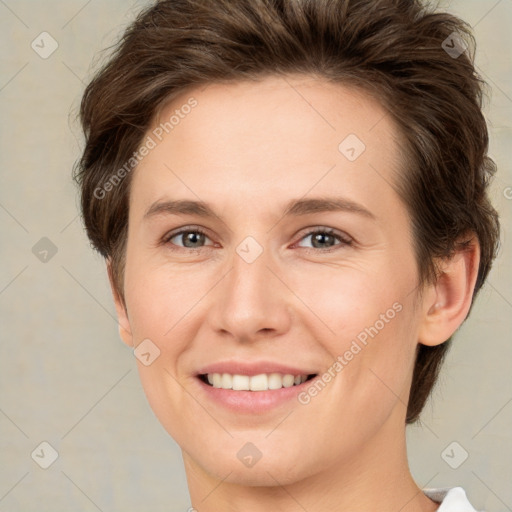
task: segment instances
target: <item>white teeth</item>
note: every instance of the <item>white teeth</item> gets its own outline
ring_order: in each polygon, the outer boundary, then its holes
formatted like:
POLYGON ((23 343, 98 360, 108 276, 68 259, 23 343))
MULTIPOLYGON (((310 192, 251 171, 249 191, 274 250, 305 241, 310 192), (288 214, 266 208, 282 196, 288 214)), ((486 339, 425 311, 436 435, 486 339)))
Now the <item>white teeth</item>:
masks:
POLYGON ((269 373, 268 384, 268 389, 274 390, 275 389, 280 389, 282 386, 282 375, 278 373, 271 373, 270 375, 269 373))
POLYGON ((266 374, 261 374, 254 376, 250 377, 250 390, 253 391, 260 391, 267 390, 268 388, 268 378, 266 374))
POLYGON ((219 373, 207 374, 207 379, 210 385, 216 388, 250 391, 262 391, 279 389, 283 387, 290 387, 301 384, 307 380, 308 375, 298 375, 274 373, 266 374, 261 374, 250 376, 237 374, 219 373))
MULTIPOLYGON (((232 387, 225 387, 223 386, 223 389, 244 390, 250 390, 250 377, 245 375, 233 375, 232 378, 232 387)), ((223 374, 223 377, 227 375, 229 374, 223 374)), ((223 380, 223 384, 224 384, 224 378, 223 380)))
POLYGON ((294 376, 290 374, 285 374, 282 381, 283 383, 283 387, 290 387, 294 385, 294 376))
POLYGON ((222 378, 221 374, 215 373, 213 375, 213 387, 217 388, 221 388, 222 386, 222 378))
POLYGON ((222 374, 221 379, 221 387, 224 388, 228 388, 226 389, 232 388, 233 383, 233 379, 231 375, 229 374, 222 374))

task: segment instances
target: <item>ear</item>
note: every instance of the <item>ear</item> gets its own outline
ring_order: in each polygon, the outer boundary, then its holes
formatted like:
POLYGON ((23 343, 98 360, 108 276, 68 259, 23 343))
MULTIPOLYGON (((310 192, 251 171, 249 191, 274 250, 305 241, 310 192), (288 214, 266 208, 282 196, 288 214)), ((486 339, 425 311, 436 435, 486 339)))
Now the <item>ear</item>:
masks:
POLYGON ((123 342, 129 346, 133 347, 133 337, 131 331, 129 319, 127 313, 126 307, 115 285, 110 257, 106 259, 107 272, 112 293, 117 314, 118 320, 119 335, 123 342))
POLYGON ((449 259, 443 260, 439 263, 439 274, 435 283, 426 287, 422 303, 423 313, 419 333, 419 343, 430 346, 438 345, 448 340, 464 321, 470 309, 478 272, 480 257, 480 249, 477 239, 474 237, 468 242, 449 259))

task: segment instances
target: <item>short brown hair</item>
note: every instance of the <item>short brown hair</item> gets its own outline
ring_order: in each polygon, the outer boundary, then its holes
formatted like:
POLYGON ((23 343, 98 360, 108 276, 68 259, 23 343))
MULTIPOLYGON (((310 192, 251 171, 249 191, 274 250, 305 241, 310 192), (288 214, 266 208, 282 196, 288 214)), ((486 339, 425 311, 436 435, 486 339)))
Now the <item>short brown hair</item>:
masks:
MULTIPOLYGON (((190 88, 205 84, 261 79, 268 75, 306 74, 361 88, 376 97, 394 120, 405 143, 404 166, 396 187, 410 214, 414 230, 414 242, 421 284, 436 279, 436 260, 447 257, 474 235, 480 244, 480 264, 473 299, 484 282, 497 251, 500 221, 487 196, 488 183, 496 167, 487 155, 488 131, 482 112, 483 82, 474 70, 474 39, 467 24, 451 14, 438 12, 417 0, 160 0, 145 9, 127 29, 110 58, 86 88, 79 114, 87 142, 74 173, 81 190, 81 207, 87 233, 95 249, 111 260, 112 278, 122 301, 131 173, 123 173, 123 178, 105 194, 104 184, 130 159, 162 104, 190 88)), ((434 347, 419 345, 407 413, 407 423, 416 422, 436 380, 441 363, 451 340, 434 347)))

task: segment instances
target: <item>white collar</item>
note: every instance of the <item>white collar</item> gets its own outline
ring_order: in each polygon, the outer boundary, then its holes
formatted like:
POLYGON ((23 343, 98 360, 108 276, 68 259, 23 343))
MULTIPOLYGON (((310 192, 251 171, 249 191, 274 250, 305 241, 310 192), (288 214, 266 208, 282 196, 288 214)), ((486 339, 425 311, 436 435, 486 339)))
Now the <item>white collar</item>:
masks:
POLYGON ((438 512, 477 512, 468 501, 465 491, 460 487, 456 487, 451 489, 424 489, 423 491, 426 496, 435 501, 441 504, 437 511, 438 512))

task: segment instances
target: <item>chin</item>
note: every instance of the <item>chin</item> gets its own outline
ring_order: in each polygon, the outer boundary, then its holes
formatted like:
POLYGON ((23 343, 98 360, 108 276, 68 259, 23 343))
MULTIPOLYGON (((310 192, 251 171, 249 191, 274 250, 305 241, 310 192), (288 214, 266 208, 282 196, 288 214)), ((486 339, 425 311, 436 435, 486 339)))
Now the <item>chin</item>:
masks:
POLYGON ((205 452, 195 445, 191 451, 186 451, 195 464, 211 476, 225 483, 244 486, 259 486, 272 487, 280 485, 288 485, 304 479, 316 472, 313 457, 296 452, 293 454, 276 446, 262 450, 261 457, 256 462, 248 460, 244 461, 246 454, 251 452, 244 443, 238 440, 231 440, 230 445, 218 445, 218 450, 210 452, 205 458, 205 452), (307 466, 303 466, 304 461, 308 461, 307 466))

